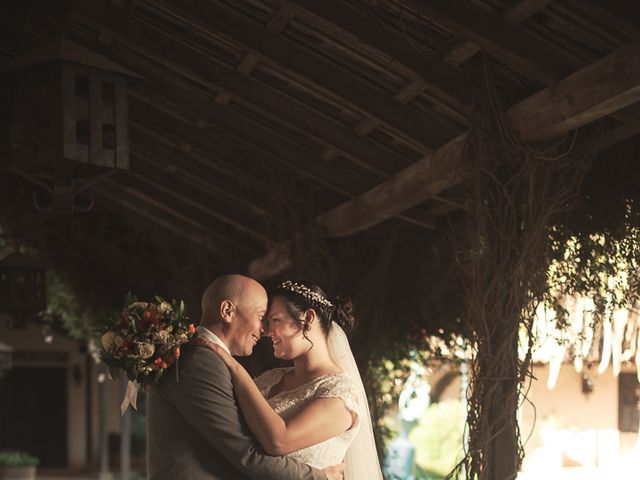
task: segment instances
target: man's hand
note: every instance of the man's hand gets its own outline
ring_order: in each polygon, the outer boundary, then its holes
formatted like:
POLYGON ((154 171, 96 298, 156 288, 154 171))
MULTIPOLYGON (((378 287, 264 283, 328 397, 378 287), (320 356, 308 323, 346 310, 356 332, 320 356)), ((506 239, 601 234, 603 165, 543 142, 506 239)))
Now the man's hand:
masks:
POLYGON ((344 467, 343 463, 331 466, 330 466, 322 470, 327 475, 327 480, 343 480, 344 467))

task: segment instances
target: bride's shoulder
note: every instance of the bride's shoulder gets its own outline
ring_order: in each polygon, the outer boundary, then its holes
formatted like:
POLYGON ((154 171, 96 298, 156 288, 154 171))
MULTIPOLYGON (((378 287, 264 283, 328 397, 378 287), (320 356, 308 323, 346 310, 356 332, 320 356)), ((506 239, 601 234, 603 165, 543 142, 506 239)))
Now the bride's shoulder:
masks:
POLYGON ((286 367, 284 368, 276 368, 268 370, 264 372, 257 377, 254 380, 259 389, 261 390, 267 387, 269 387, 278 382, 290 369, 286 367))
POLYGON ((322 379, 315 392, 314 398, 338 398, 342 400, 347 409, 359 415, 363 406, 358 388, 353 380, 346 373, 340 373, 329 375, 322 379))
POLYGON ((347 395, 356 401, 358 391, 355 383, 350 379, 348 375, 342 372, 340 373, 328 375, 322 378, 317 387, 316 396, 323 396, 330 397, 347 395))

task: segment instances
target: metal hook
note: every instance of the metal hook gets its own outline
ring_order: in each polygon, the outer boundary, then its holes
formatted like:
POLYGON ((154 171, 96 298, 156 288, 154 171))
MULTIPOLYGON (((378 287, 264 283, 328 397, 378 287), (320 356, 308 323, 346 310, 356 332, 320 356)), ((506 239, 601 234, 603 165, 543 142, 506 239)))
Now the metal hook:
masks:
POLYGON ((53 208, 54 201, 53 197, 53 193, 50 189, 46 188, 46 190, 50 193, 51 199, 50 204, 46 205, 39 203, 38 198, 39 189, 35 189, 33 195, 33 204, 36 209, 40 212, 44 213, 48 213, 52 212, 53 208))
POLYGON ((74 211, 79 211, 77 212, 85 213, 90 211, 94 208, 95 204, 93 194, 92 192, 91 197, 86 205, 82 205, 82 204, 77 202, 77 199, 84 198, 77 194, 77 191, 73 196, 73 207, 74 211))

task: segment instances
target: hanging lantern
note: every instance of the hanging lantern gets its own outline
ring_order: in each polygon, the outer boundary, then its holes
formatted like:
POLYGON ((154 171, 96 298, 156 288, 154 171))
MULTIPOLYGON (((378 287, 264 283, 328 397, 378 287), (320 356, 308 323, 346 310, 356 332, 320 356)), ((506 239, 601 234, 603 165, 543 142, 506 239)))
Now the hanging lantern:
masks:
POLYGON ((13 328, 25 327, 25 320, 28 315, 43 310, 46 306, 45 267, 35 260, 19 252, 15 252, 0 260, 0 311, 11 314, 14 319, 13 328))
POLYGON ((0 379, 2 379, 5 373, 12 368, 12 358, 13 348, 1 342, 0 343, 0 379))
POLYGON ((40 209, 64 214, 85 208, 75 196, 79 191, 74 182, 79 179, 100 175, 112 169, 129 169, 129 145, 127 91, 127 78, 134 76, 132 72, 109 60, 67 40, 59 40, 19 57, 3 69, 0 96, 7 108, 2 120, 3 149, 7 169, 31 180, 39 187, 33 203, 40 209), (49 201, 43 204, 42 193, 49 195, 49 201))

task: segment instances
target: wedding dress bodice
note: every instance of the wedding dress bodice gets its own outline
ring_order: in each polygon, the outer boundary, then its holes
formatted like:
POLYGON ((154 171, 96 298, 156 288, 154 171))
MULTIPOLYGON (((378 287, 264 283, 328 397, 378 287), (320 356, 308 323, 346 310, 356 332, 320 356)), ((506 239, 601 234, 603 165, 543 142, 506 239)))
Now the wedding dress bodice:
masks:
POLYGON ((338 398, 343 401, 347 409, 355 413, 357 417, 351 428, 339 435, 312 446, 288 454, 288 456, 319 469, 341 463, 360 426, 361 407, 359 403, 356 387, 344 373, 325 375, 317 378, 292 390, 282 391, 275 395, 269 397, 270 390, 292 368, 277 368, 264 373, 255 380, 258 387, 263 395, 275 411, 286 420, 294 416, 308 404, 315 399, 322 398, 338 398))

